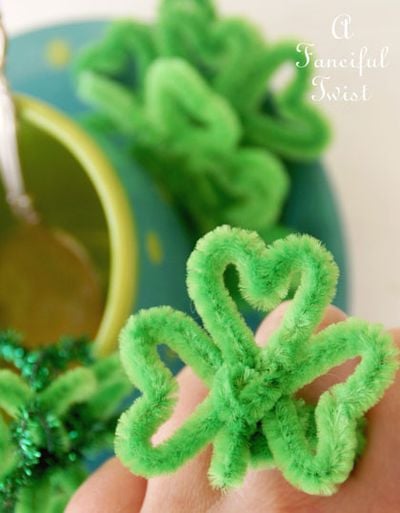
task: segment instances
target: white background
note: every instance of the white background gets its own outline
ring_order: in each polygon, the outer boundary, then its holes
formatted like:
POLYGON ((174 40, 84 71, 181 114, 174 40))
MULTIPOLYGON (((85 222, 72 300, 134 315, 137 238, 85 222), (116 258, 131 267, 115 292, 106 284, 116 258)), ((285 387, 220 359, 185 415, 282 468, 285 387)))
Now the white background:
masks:
MULTIPOLYGON (((244 14, 258 23, 268 38, 273 40, 287 35, 315 43, 320 57, 338 57, 348 55, 350 51, 358 52, 363 45, 367 46, 371 55, 377 55, 383 46, 389 46, 390 66, 386 69, 370 70, 361 80, 354 70, 341 70, 330 72, 336 85, 345 84, 352 88, 359 88, 364 82, 368 85, 372 99, 362 103, 324 102, 323 106, 333 120, 336 136, 327 156, 331 179, 338 193, 345 220, 351 257, 352 301, 352 313, 371 320, 384 322, 387 326, 400 325, 400 171, 399 166, 400 144, 400 32, 399 28, 400 0, 382 0, 378 2, 359 0, 337 0, 330 2, 319 0, 287 0, 283 1, 259 0, 220 0, 220 11, 229 14, 244 14), (348 41, 336 41, 331 34, 331 20, 344 11, 352 16, 354 37, 348 41)), ((127 15, 145 19, 153 19, 157 3, 153 0, 35 0, 2 0, 7 25, 13 33, 55 22, 91 17, 127 15)))

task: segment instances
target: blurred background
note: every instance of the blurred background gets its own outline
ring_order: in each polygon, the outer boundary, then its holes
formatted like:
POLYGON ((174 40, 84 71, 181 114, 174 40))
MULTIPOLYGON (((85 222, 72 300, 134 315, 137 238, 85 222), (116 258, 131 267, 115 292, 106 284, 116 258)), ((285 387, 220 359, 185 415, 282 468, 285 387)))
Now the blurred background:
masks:
MULTIPOLYGON (((398 266, 400 259, 400 172, 399 168, 400 132, 400 32, 397 25, 400 15, 400 2, 396 0, 383 0, 378 3, 359 0, 336 0, 330 3, 317 0, 288 0, 281 2, 258 0, 218 0, 222 13, 245 15, 259 24, 268 39, 274 40, 286 36, 294 36, 300 40, 315 44, 316 53, 322 58, 358 57, 361 49, 365 47, 370 58, 379 58, 382 48, 389 47, 385 68, 369 69, 360 77, 356 69, 333 69, 316 72, 330 77, 328 89, 340 88, 360 92, 363 86, 367 87, 369 101, 330 101, 325 97, 320 106, 330 115, 335 131, 335 138, 326 156, 330 178, 337 193, 344 220, 350 257, 351 313, 373 321, 384 322, 387 326, 400 325, 400 273, 398 266), (351 15, 350 40, 339 40, 332 37, 332 21, 343 12, 351 15)), ((54 23, 80 19, 129 16, 150 20, 154 17, 157 2, 153 0, 72 0, 65 2, 46 0, 2 0, 6 23, 12 34, 54 23)))

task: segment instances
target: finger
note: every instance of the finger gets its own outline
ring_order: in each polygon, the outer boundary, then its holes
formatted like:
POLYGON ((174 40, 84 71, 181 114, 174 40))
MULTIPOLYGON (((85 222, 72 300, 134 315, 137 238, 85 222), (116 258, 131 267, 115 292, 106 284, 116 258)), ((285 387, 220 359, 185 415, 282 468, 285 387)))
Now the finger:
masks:
POLYGON ((117 459, 113 458, 103 465, 100 469, 90 476, 86 482, 79 488, 67 507, 64 513, 139 513, 142 506, 146 490, 146 481, 142 478, 135 476, 121 465, 117 459))
MULTIPOLYGON (((280 326, 288 308, 292 301, 284 301, 266 317, 260 325, 256 333, 256 342, 261 346, 266 344, 271 336, 280 326)), ((320 331, 330 325, 342 321, 346 319, 346 314, 336 306, 330 305, 325 312, 324 317, 316 331, 320 331)))
MULTIPOLYGON (((316 402, 321 394, 333 385, 342 381, 353 371, 357 361, 349 361, 344 364, 330 370, 330 372, 318 378, 311 384, 306 386, 298 394, 309 402, 316 402)), ((286 301, 269 314, 264 320, 260 326, 256 334, 256 340, 258 344, 263 345, 267 344, 268 340, 281 324, 284 316, 290 304, 290 301, 286 301)), ((326 310, 322 321, 316 331, 318 332, 333 324, 346 320, 346 314, 336 306, 330 305, 326 310)))

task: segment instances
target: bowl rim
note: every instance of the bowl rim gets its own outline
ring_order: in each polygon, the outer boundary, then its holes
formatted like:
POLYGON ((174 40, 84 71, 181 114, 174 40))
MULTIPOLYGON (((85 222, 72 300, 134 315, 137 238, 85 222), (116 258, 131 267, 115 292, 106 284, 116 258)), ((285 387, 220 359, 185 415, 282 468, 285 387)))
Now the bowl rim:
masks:
POLYGON ((107 224, 110 247, 110 264, 109 281, 104 311, 93 345, 93 352, 96 357, 105 357, 116 349, 120 330, 132 311, 137 296, 138 278, 138 255, 137 234, 133 211, 123 188, 110 161, 92 138, 73 120, 53 107, 32 97, 18 94, 15 98, 18 118, 45 132, 64 146, 76 160, 87 174, 97 194, 103 209, 107 224))

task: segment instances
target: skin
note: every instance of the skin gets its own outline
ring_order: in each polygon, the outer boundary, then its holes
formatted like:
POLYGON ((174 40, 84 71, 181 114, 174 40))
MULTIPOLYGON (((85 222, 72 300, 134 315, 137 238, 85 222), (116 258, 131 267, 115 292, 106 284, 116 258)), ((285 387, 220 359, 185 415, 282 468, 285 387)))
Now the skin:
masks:
MULTIPOLYGON (((211 453, 209 448, 174 474, 146 480, 133 475, 115 459, 110 460, 84 483, 72 499, 65 513, 175 513, 180 512, 203 513, 241 513, 245 511, 256 513, 397 513, 400 509, 400 429, 400 410, 399 406, 400 386, 400 373, 389 389, 380 403, 368 413, 368 443, 365 451, 348 480, 342 485, 337 493, 330 497, 311 496, 297 490, 287 483, 277 470, 253 471, 249 472, 244 483, 240 488, 224 493, 211 489, 206 475, 211 453)), ((186 368, 180 373, 178 380, 181 388, 179 403, 173 416, 158 432, 154 441, 158 443, 172 434, 208 392, 190 368, 186 368)), ((302 391, 302 395, 309 400, 316 400, 322 392, 335 383, 343 380, 352 372, 357 362, 351 361, 318 379, 302 391)), ((256 343, 263 345, 268 342, 268 338, 279 325, 287 306, 283 304, 263 321, 256 334, 256 343)), ((332 306, 327 311, 319 330, 347 318, 343 312, 332 306)), ((400 328, 390 332, 400 347, 400 328)))

